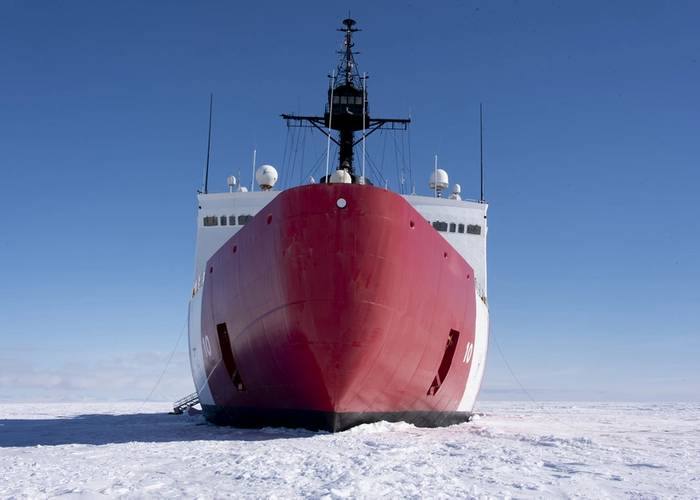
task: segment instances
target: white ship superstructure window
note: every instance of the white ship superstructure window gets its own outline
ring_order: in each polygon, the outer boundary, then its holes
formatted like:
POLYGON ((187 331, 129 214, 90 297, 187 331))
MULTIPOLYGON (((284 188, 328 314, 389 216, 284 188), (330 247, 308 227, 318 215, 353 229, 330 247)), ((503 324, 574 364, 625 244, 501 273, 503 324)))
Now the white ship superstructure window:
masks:
POLYGON ((249 222, 253 219, 253 215, 241 215, 237 216, 233 215, 228 215, 217 216, 214 215, 210 216, 203 216, 203 226, 209 227, 216 226, 227 226, 244 225, 249 222))
POLYGON ((447 222, 441 221, 435 221, 431 224, 435 229, 442 232, 446 232, 448 228, 448 226, 447 222))
POLYGON ((463 234, 465 233, 465 226, 466 228, 466 234, 481 235, 481 225, 465 225, 464 223, 460 223, 441 221, 434 221, 432 222, 428 221, 432 226, 435 230, 442 232, 458 233, 463 234))

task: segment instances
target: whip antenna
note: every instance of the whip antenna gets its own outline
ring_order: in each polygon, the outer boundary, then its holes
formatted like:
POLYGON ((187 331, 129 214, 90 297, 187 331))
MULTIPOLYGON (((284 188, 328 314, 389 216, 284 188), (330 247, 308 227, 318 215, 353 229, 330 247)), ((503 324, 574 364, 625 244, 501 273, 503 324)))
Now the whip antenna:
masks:
POLYGON ((256 162, 257 150, 255 146, 253 153, 252 171, 251 186, 250 191, 253 192, 254 190, 255 179, 256 169, 256 162))
POLYGON ((484 204, 484 174, 483 151, 483 103, 480 103, 480 202, 484 204))
POLYGON ((206 160, 204 182, 204 194, 208 194, 208 177, 210 160, 211 144, 212 119, 213 103, 213 93, 210 94, 209 112, 208 135, 206 160))
POLYGON ((333 109, 333 97, 335 89, 333 83, 335 79, 335 69, 332 75, 333 76, 329 75, 330 96, 329 103, 329 116, 328 120, 327 143, 326 154, 325 183, 329 183, 330 178, 329 177, 330 148, 331 138, 332 125, 333 109))

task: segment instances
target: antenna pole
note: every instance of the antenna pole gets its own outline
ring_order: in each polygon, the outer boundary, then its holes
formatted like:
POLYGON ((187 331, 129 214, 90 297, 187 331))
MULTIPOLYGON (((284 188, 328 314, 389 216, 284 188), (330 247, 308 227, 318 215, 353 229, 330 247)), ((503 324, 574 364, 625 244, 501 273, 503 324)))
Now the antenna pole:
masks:
POLYGON ((328 183, 329 181, 329 170, 330 152, 331 134, 332 130, 333 102, 333 98, 334 90, 333 83, 335 79, 335 69, 330 80, 329 79, 330 93, 329 114, 327 146, 326 157, 325 182, 328 183))
POLYGON ((438 197, 437 192, 437 174, 438 156, 439 155, 435 154, 434 159, 434 197, 436 198, 438 197))
POLYGON ((483 103, 480 103, 480 202, 484 204, 484 174, 483 151, 483 103))
POLYGON ((251 192, 255 191, 254 190, 255 175, 256 163, 256 155, 257 151, 254 147, 253 156, 252 171, 251 188, 251 192))
POLYGON ((362 96, 363 104, 363 112, 362 121, 363 125, 362 132, 362 184, 365 184, 365 172, 366 150, 366 77, 367 79, 366 73, 363 73, 363 79, 362 77, 363 87, 363 98, 362 96))
POLYGON ((213 104, 213 93, 210 93, 209 113, 208 132, 207 151, 205 168, 204 185, 204 194, 208 194, 208 179, 210 159, 211 145, 212 118, 213 104))

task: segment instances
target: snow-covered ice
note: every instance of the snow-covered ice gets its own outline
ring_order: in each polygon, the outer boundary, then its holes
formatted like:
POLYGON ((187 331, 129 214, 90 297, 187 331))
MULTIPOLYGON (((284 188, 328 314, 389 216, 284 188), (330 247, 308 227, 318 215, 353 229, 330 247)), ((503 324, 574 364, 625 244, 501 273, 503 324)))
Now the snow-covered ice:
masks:
POLYGON ((421 429, 404 423, 364 425, 336 435, 284 429, 243 430, 210 426, 199 416, 169 416, 167 404, 5 404, 0 407, 0 498, 91 497, 249 497, 280 498, 447 497, 480 498, 487 497, 700 498, 700 404, 486 403, 480 405, 480 413, 473 422, 445 428, 421 429))

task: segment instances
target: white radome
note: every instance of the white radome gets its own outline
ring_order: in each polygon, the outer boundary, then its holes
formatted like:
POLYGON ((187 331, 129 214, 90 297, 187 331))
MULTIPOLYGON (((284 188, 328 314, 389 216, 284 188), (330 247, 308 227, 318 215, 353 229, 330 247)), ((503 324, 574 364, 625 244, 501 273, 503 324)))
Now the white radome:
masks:
POLYGON ((227 184, 230 190, 232 191, 233 189, 237 184, 237 180, 235 176, 232 175, 227 177, 227 184))
POLYGON ((331 174, 330 179, 330 183, 352 183, 352 178, 350 174, 345 170, 337 170, 331 174))
POLYGON ((263 190, 268 190, 272 188, 275 184, 277 182, 278 176, 277 170, 271 165, 264 164, 257 169, 255 175, 256 180, 259 186, 263 190))
POLYGON ((449 186, 449 179, 448 175, 446 171, 442 169, 437 169, 431 173, 429 180, 429 188, 434 190, 441 191, 445 189, 449 186))
POLYGON ((461 187, 459 183, 455 183, 452 188, 452 194, 450 195, 450 199, 457 200, 461 200, 461 196, 460 195, 461 191, 461 187))

